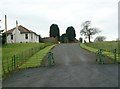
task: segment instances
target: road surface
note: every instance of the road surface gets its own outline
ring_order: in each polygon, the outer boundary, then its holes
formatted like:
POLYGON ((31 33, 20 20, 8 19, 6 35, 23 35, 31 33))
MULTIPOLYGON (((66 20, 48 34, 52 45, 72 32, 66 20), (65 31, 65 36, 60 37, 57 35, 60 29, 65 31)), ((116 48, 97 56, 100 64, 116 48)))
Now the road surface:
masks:
POLYGON ((3 87, 43 87, 118 87, 118 65, 112 64, 103 64, 105 65, 95 63, 96 55, 85 50, 80 48, 78 43, 72 43, 70 44, 61 44, 57 46, 52 50, 54 54, 54 57, 56 65, 55 66, 50 68, 46 67, 36 68, 23 70, 19 71, 6 79, 6 80, 3 81, 3 87))

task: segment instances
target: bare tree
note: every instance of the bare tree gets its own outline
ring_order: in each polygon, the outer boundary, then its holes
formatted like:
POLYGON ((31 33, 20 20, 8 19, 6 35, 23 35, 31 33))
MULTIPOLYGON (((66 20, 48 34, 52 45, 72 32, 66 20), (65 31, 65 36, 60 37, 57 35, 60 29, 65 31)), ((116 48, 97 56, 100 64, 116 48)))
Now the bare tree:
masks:
POLYGON ((90 28, 91 24, 91 21, 86 21, 83 23, 82 24, 83 29, 80 31, 80 34, 85 36, 85 38, 88 38, 89 42, 91 42, 91 38, 93 34, 94 35, 97 33, 102 32, 96 28, 90 28))

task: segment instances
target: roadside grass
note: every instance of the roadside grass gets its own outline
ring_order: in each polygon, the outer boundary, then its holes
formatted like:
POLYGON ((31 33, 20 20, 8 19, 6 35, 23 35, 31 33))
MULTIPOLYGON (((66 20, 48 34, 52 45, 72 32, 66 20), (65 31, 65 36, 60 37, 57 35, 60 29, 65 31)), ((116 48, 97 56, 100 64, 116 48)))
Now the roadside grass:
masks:
MULTIPOLYGON (((98 49, 103 49, 104 51, 103 51, 103 55, 112 59, 114 59, 114 54, 113 53, 113 51, 115 47, 118 50, 118 46, 117 45, 119 44, 114 42, 112 43, 112 42, 108 42, 108 43, 107 42, 104 42, 102 43, 102 42, 99 42, 99 43, 87 43, 87 44, 80 44, 80 47, 89 51, 95 53, 98 51, 98 49), (111 43, 111 45, 109 43, 111 43), (115 46, 113 46, 115 44, 115 46), (105 47, 107 48, 105 49, 105 47), (98 44, 101 44, 101 45, 98 44), (99 47, 99 46, 101 46, 99 47), (105 43, 106 43, 106 44, 105 43), (108 44, 109 44, 109 45, 108 44), (112 46, 111 45, 112 45, 112 46), (110 50, 109 50, 110 49, 110 50)), ((117 62, 120 62, 119 58, 118 51, 117 51, 116 57, 117 56, 117 62)))
POLYGON ((42 62, 44 58, 51 49, 57 45, 52 45, 50 46, 49 46, 41 50, 35 54, 30 58, 29 58, 27 62, 25 62, 22 66, 18 67, 21 69, 28 68, 40 67, 42 62))

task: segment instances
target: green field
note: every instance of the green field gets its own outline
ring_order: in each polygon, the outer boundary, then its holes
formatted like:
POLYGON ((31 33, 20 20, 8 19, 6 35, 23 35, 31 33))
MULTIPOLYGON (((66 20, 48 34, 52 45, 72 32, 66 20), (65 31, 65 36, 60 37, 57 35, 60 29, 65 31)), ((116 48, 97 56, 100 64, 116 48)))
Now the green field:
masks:
POLYGON ((81 47, 85 49, 94 53, 97 53, 95 52, 99 50, 97 49, 102 49, 103 55, 108 57, 114 59, 114 53, 113 52, 115 48, 117 51, 116 50, 117 54, 117 60, 120 61, 118 57, 120 55, 119 48, 120 44, 119 46, 120 42, 110 41, 112 42, 98 42, 90 43, 80 44, 81 47))
POLYGON ((3 61, 4 61, 10 58, 14 55, 20 54, 20 53, 30 49, 30 48, 34 48, 39 46, 43 46, 46 44, 42 43, 20 43, 16 44, 8 44, 3 46, 2 49, 2 57, 3 61))
MULTIPOLYGON (((43 56, 40 58, 43 58, 43 57, 50 49, 53 44, 43 43, 19 43, 17 44, 11 44, 3 45, 2 50, 2 75, 5 76, 6 76, 7 73, 7 76, 10 72, 22 65, 26 63, 27 61, 28 63, 29 58, 30 58, 35 54, 41 50, 46 49, 45 54, 44 51, 40 53, 42 54, 39 56, 43 56), (14 55, 15 57, 15 61, 13 61, 14 55)), ((43 59, 39 59, 41 60, 43 59)), ((25 65, 24 67, 26 67, 25 65)))
POLYGON ((118 53, 118 43, 120 42, 111 41, 107 41, 109 42, 100 42, 88 43, 84 44, 90 47, 92 47, 98 49, 102 49, 106 51, 110 51, 110 52, 114 50, 116 47, 118 53))

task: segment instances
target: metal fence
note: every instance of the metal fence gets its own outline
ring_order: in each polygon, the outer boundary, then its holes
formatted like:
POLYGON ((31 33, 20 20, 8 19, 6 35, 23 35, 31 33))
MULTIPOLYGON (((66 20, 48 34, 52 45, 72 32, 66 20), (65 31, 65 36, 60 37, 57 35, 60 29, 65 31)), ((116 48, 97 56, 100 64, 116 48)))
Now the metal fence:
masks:
POLYGON ((14 55, 13 54, 12 58, 7 58, 7 59, 2 61, 2 76, 3 78, 10 74, 11 73, 17 70, 19 70, 19 67, 24 63, 32 56, 37 52, 44 48, 48 46, 49 45, 45 45, 43 46, 35 47, 25 51, 20 54, 14 55))

